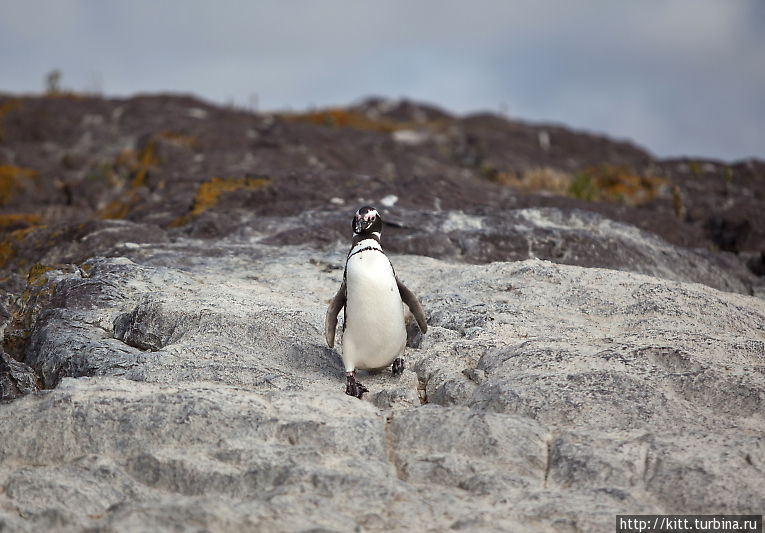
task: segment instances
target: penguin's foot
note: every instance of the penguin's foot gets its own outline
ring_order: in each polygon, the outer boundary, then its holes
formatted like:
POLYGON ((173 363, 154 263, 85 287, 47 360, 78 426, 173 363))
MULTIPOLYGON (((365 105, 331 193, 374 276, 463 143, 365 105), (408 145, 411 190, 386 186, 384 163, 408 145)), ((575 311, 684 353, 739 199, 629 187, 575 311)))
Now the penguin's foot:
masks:
POLYGON ((355 371, 350 372, 346 372, 347 385, 346 388, 346 394, 361 399, 363 394, 369 390, 362 384, 355 379, 355 371))
POLYGON ((393 361, 392 368, 392 374, 395 376, 400 375, 403 371, 405 367, 403 358, 397 358, 393 361))

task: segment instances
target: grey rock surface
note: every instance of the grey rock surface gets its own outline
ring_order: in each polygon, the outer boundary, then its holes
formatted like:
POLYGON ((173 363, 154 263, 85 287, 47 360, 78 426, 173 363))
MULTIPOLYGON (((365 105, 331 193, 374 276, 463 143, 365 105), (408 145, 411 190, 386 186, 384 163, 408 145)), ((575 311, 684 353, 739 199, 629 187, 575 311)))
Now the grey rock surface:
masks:
MULTIPOLYGON (((146 243, 171 241, 178 236, 219 239, 247 229, 263 230, 262 219, 277 218, 277 224, 304 213, 324 212, 332 221, 342 218, 341 239, 347 240, 347 214, 367 202, 398 208, 405 223, 419 223, 430 216, 441 223, 448 212, 460 211, 485 220, 487 234, 483 238, 470 228, 453 228, 436 240, 409 224, 399 237, 389 231, 388 249, 472 262, 519 260, 531 255, 566 264, 628 269, 633 260, 641 269, 672 260, 655 247, 635 254, 635 243, 611 238, 604 225, 581 215, 581 210, 597 213, 603 218, 652 233, 673 246, 705 251, 694 273, 683 260, 680 275, 704 283, 719 279, 715 271, 702 278, 708 262, 727 274, 714 287, 733 290, 729 277, 755 295, 765 293, 761 256, 765 249, 765 162, 754 159, 732 163, 699 159, 661 160, 630 143, 549 124, 530 124, 486 113, 460 117, 421 103, 372 99, 347 108, 314 110, 304 113, 260 113, 207 103, 189 96, 151 95, 114 99, 80 95, 0 95, 1 124, 0 171, 0 303, 14 312, 13 296, 22 291, 25 274, 35 263, 81 262, 120 242, 146 243), (560 209, 561 215, 543 214, 547 224, 537 228, 520 209, 560 209), (581 227, 560 230, 569 220, 599 227, 597 236, 587 236, 581 227), (572 239, 560 245, 560 236, 572 239)), ((336 242, 335 230, 310 238, 321 246, 336 242)), ((274 240, 288 243, 305 242, 305 237, 290 231, 274 240)))
POLYGON ((694 250, 675 246, 658 236, 631 225, 615 221, 591 211, 545 207, 490 211, 485 214, 469 214, 454 210, 437 214, 427 213, 405 213, 404 220, 415 218, 410 222, 406 222, 400 235, 394 233, 392 248, 401 253, 410 253, 477 263, 497 261, 513 261, 536 258, 563 264, 624 270, 679 281, 701 283, 726 291, 750 294, 752 284, 757 283, 756 277, 744 268, 736 268, 734 261, 724 262, 721 255, 712 256, 701 250, 694 250))
POLYGON ((176 530, 329 531, 612 531, 615 514, 682 513, 761 513, 765 505, 765 301, 696 284, 621 271, 556 264, 537 259, 470 266, 416 255, 391 255, 399 277, 422 299, 430 329, 407 354, 407 370, 396 379, 387 372, 359 374, 370 392, 362 402, 345 395, 340 357, 324 345, 322 334, 324 309, 341 281, 345 246, 317 249, 259 244, 253 240, 205 241, 190 239, 118 246, 111 258, 93 258, 78 267, 47 271, 30 281, 22 314, 32 334, 16 343, 16 356, 38 372, 48 389, 0 406, 0 531, 172 531, 176 530))
MULTIPOLYGON (((742 264, 734 254, 726 252, 711 253, 703 248, 692 249, 674 245, 661 237, 630 224, 619 222, 592 211, 571 208, 543 207, 430 211, 392 206, 379 208, 387 225, 385 229, 386 248, 395 253, 424 255, 436 258, 473 263, 522 260, 536 258, 563 264, 624 270, 679 281, 702 283, 721 290, 751 294, 765 291, 765 282, 742 264)), ((348 227, 335 210, 308 210, 305 215, 311 218, 314 231, 308 232, 302 230, 303 217, 259 217, 243 214, 236 232, 231 232, 231 238, 250 239, 273 245, 300 245, 327 250, 347 237, 348 227)), ((369 203, 379 205, 383 197, 368 199, 369 203)), ((229 214, 226 218, 230 221, 236 217, 229 214)))
POLYGON ((0 350, 0 402, 8 401, 16 399, 26 394, 39 390, 39 386, 36 374, 33 369, 9 356, 0 350))

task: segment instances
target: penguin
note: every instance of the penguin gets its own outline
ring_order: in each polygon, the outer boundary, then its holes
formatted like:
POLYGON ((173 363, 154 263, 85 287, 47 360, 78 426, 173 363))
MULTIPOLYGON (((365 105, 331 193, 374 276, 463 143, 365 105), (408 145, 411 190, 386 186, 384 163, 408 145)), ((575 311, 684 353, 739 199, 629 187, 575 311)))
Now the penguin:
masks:
POLYGON ((363 206, 357 210, 352 220, 353 237, 350 251, 347 256, 342 284, 328 307, 325 319, 325 337, 330 349, 334 346, 337 318, 341 309, 345 308, 345 318, 343 329, 342 359, 346 374, 346 394, 360 398, 368 389, 356 379, 356 369, 370 370, 381 369, 392 365, 392 375, 399 375, 404 369, 403 355, 407 340, 403 304, 407 305, 414 317, 422 333, 427 333, 427 324, 423 310, 417 298, 398 278, 390 261, 384 252, 380 243, 382 220, 377 210, 370 206, 363 206))

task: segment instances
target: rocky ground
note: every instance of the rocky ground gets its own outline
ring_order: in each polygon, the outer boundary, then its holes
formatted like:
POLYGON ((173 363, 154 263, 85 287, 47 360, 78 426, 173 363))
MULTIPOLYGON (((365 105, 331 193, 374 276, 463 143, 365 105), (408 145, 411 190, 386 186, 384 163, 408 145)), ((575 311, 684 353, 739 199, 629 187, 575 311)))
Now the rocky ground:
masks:
POLYGON ((259 114, 215 107, 188 97, 139 97, 123 101, 50 94, 40 98, 0 97, 0 252, 3 344, 0 383, 0 531, 252 530, 257 531, 613 531, 615 514, 686 513, 761 513, 765 507, 765 223, 765 163, 657 159, 632 145, 548 125, 529 125, 488 115, 454 117, 429 106, 371 100, 350 108, 298 114, 259 114), (323 341, 323 313, 340 282, 352 211, 366 202, 378 206, 386 221, 383 239, 399 275, 420 297, 431 329, 407 351, 407 371, 396 379, 386 372, 359 375, 371 392, 360 401, 345 395, 341 360, 323 341))

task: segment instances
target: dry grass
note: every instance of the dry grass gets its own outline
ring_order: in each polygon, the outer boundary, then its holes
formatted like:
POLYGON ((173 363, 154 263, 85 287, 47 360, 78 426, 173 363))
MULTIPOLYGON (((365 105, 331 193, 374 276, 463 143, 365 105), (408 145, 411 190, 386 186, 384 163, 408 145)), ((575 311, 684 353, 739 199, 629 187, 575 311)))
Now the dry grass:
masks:
POLYGON ((37 174, 36 170, 10 165, 0 165, 0 205, 5 205, 11 200, 21 187, 23 181, 34 178, 37 174))
POLYGON ((389 120, 379 119, 375 120, 368 117, 362 113, 339 108, 327 108, 329 109, 320 110, 304 113, 287 113, 280 116, 286 120, 296 122, 301 122, 332 127, 349 128, 360 130, 390 133, 402 127, 394 122, 389 120))
POLYGON ((592 201, 606 201, 635 206, 649 202, 657 198, 664 188, 668 186, 668 180, 654 176, 642 176, 635 173, 628 168, 623 166, 601 165, 576 174, 569 190, 569 196, 592 201))
POLYGON ((528 193, 549 193, 589 201, 606 201, 635 206, 654 200, 668 184, 667 180, 654 176, 640 176, 626 167, 618 166, 604 165, 573 174, 547 167, 535 168, 520 173, 496 170, 492 167, 484 167, 481 171, 481 175, 484 179, 528 193))
POLYGON ((348 128, 363 131, 379 132, 391 134, 397 131, 406 130, 413 130, 418 131, 424 129, 434 132, 441 132, 447 129, 450 121, 440 120, 416 121, 405 120, 399 121, 387 118, 376 118, 358 111, 339 108, 328 108, 304 113, 283 113, 279 115, 282 119, 292 122, 300 122, 336 128, 348 128))
POLYGON ((510 172, 493 171, 489 169, 483 169, 482 174, 489 180, 499 184, 508 186, 523 192, 533 192, 535 193, 544 192, 561 195, 566 195, 569 189, 572 178, 570 174, 547 167, 529 169, 521 174, 510 172))

